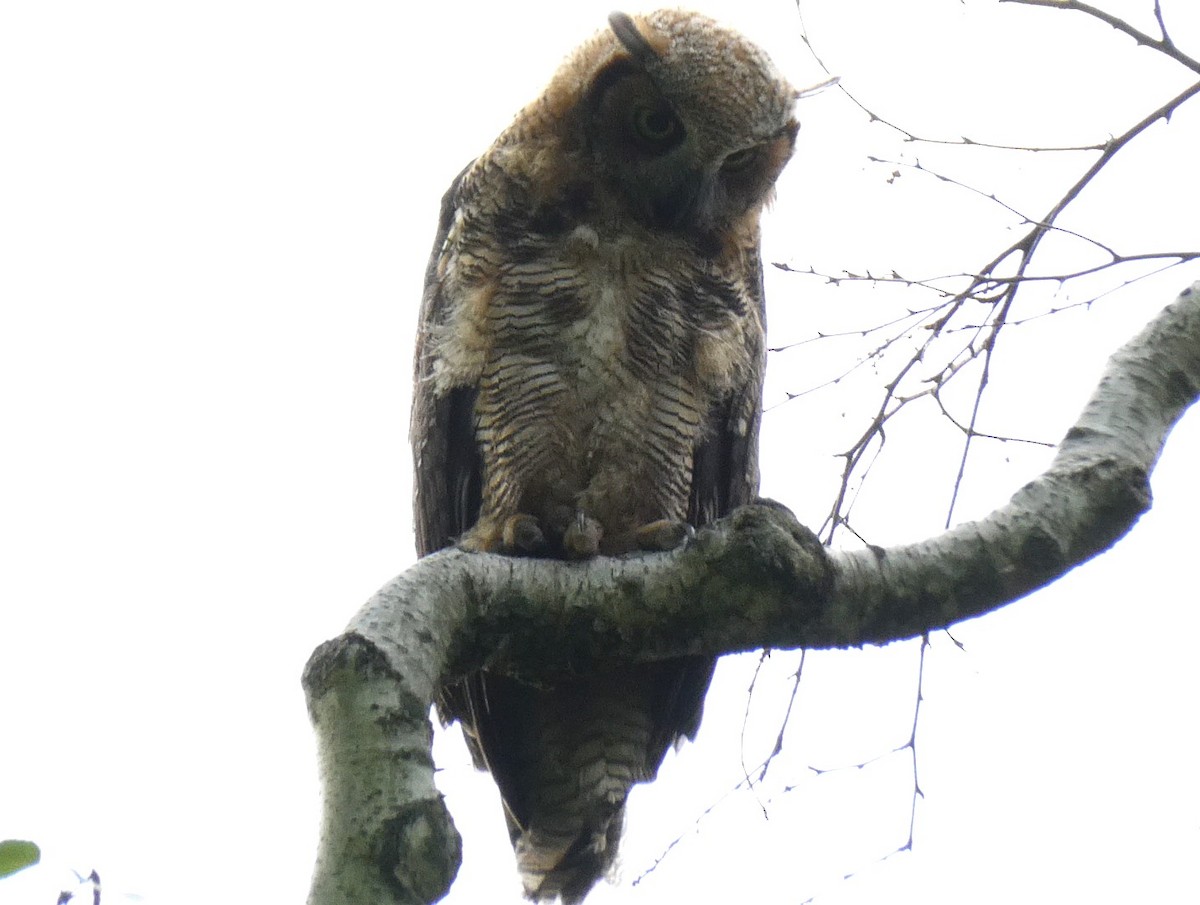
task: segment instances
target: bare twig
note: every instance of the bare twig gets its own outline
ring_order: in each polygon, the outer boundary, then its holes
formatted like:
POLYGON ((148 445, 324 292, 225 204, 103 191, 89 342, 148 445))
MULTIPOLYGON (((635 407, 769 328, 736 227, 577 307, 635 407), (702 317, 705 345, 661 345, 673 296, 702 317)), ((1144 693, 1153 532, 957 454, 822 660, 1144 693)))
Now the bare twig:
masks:
MULTIPOLYGON (((1026 232, 974 272, 919 280, 902 277, 893 270, 889 275, 843 273, 842 277, 817 274, 834 283, 854 280, 922 287, 941 295, 943 301, 917 318, 902 317, 891 322, 904 328, 861 358, 856 366, 820 386, 834 385, 864 363, 876 361, 904 337, 913 339, 916 347, 882 387, 880 401, 861 436, 845 452, 842 480, 821 535, 829 542, 838 528, 846 526, 855 476, 860 478, 856 493, 862 489, 867 451, 883 446, 885 425, 916 399, 928 394, 930 390, 905 391, 901 386, 916 376, 917 361, 933 367, 922 379, 936 388, 937 403, 950 416, 938 392, 972 360, 983 358, 968 419, 950 418, 963 433, 963 445, 946 519, 951 524, 974 441, 991 436, 978 428, 992 361, 1001 331, 1009 324, 1018 291, 1026 281, 1065 283, 1121 264, 1157 260, 1175 265, 1200 259, 1200 250, 1125 253, 1082 233, 1060 226, 1057 221, 1099 172, 1155 122, 1167 119, 1200 91, 1200 82, 1193 83, 1116 136, 1101 143, 1057 150, 1096 151, 1096 157, 1041 218, 1031 217, 997 196, 939 172, 920 162, 890 161, 876 156, 868 159, 894 167, 906 167, 974 193, 998 205, 1028 226, 1026 232), (1105 261, 1072 271, 1043 274, 1030 272, 1042 240, 1052 232, 1073 237, 1104 253, 1105 261), (957 332, 967 335, 963 343, 943 351, 945 364, 934 364, 933 344, 957 332), (967 304, 983 305, 988 313, 963 323, 967 304)), ((1200 72, 1200 64, 1177 47, 1168 35, 1159 3, 1154 4, 1161 37, 1149 35, 1110 14, 1077 0, 1010 0, 1027 4, 1080 11, 1103 22, 1193 71, 1200 72)), ((1016 147, 964 138, 955 141, 929 140, 883 118, 857 99, 842 84, 839 90, 872 120, 879 122, 899 133, 906 141, 984 146, 1020 150, 1016 147)), ((802 37, 819 66, 830 71, 806 34, 802 37)), ((1020 319, 1026 323, 1044 312, 1020 319)), ((789 396, 797 398, 816 387, 789 396)))
POLYGON ((1146 46, 1158 51, 1195 72, 1200 73, 1200 62, 1179 50, 1169 36, 1163 20, 1160 3, 1156 0, 1154 4, 1154 13, 1161 32, 1161 38, 1156 39, 1137 29, 1117 16, 1078 0, 1000 0, 1007 2, 1081 12, 1109 25, 1116 30, 1132 38, 1140 45, 1146 46))

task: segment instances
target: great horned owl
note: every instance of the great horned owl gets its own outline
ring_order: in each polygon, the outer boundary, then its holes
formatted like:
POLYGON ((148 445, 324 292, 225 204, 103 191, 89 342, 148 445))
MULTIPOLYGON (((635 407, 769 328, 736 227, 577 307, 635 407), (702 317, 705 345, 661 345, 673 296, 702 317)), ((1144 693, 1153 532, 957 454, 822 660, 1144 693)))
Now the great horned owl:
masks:
MULTIPOLYGON (((793 149, 798 126, 792 112, 797 95, 757 46, 706 18, 677 10, 638 16, 613 13, 608 27, 569 56, 544 92, 456 179, 444 199, 421 310, 411 439, 415 456, 417 544, 422 556, 457 542, 467 549, 552 557, 613 555, 676 544, 688 525, 702 526, 755 497, 764 343, 759 218, 793 149)), ((498 785, 527 896, 578 903, 613 862, 631 785, 654 778, 668 746, 696 733, 714 660, 686 658, 559 678, 537 687, 484 670, 447 685, 439 703, 443 720, 460 720, 477 766, 490 771, 498 785)))

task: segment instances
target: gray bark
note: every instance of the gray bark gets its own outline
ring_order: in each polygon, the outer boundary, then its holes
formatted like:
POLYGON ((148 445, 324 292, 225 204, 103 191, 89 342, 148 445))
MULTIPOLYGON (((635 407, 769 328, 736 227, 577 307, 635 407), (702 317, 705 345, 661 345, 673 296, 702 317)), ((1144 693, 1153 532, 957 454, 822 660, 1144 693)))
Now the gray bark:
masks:
POLYGON ((572 563, 446 551, 427 557, 382 588, 356 615, 343 635, 318 647, 306 667, 303 681, 318 739, 325 817, 309 905, 431 903, 446 894, 460 864, 460 840, 433 782, 429 709, 442 682, 479 667, 530 677, 587 671, 610 663, 771 648, 820 648, 882 643, 908 638, 993 610, 1043 586, 1116 543, 1150 506, 1149 477, 1171 429, 1200 393, 1200 283, 1195 283, 1111 359, 1103 379, 1047 470, 991 515, 914 545, 829 552, 783 508, 769 503, 745 507, 675 552, 572 563))

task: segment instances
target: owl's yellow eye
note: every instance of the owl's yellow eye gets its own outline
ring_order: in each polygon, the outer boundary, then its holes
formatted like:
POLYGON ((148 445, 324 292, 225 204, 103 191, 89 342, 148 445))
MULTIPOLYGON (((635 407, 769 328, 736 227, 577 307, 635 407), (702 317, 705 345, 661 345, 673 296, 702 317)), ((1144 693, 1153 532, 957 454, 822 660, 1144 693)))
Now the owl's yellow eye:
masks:
POLYGON ((663 150, 676 142, 682 133, 682 126, 671 110, 664 103, 654 104, 641 103, 634 106, 631 112, 631 123, 633 131, 639 140, 653 150, 663 150))
POLYGON ((733 173, 743 171, 756 161, 759 154, 759 147, 751 147, 736 151, 726 156, 721 167, 724 172, 733 173))

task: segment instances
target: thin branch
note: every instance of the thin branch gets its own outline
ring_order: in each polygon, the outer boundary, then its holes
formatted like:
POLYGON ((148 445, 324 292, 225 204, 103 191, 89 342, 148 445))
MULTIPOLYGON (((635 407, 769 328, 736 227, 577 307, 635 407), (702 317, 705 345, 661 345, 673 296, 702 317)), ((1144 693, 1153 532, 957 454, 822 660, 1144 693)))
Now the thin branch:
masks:
POLYGON ((948 529, 953 523, 953 515, 965 475, 971 447, 978 434, 976 429, 980 413, 984 391, 989 382, 991 361, 994 353, 995 343, 999 330, 991 331, 985 344, 983 354, 983 369, 978 383, 970 418, 965 435, 958 469, 955 479, 944 525, 948 529))
MULTIPOLYGON (((895 273, 884 276, 843 271, 840 275, 830 275, 811 269, 797 269, 778 264, 773 265, 788 272, 804 276, 813 276, 830 283, 851 282, 869 282, 875 284, 892 284, 931 290, 951 299, 961 294, 936 286, 938 282, 967 281, 977 284, 974 296, 979 301, 979 293, 1015 284, 1044 282, 1062 284, 1130 263, 1157 261, 1169 261, 1162 266, 1121 284, 1126 287, 1147 276, 1160 274, 1174 266, 1200 260, 1200 250, 1151 252, 1132 254, 1115 253, 1111 260, 1077 270, 1042 274, 1024 274, 1020 277, 961 272, 922 278, 904 277, 895 273)), ((945 309, 945 304, 924 309, 912 310, 905 316, 871 328, 835 333, 822 334, 769 350, 782 351, 826 339, 864 336, 912 317, 925 316, 945 309)), ((1049 309, 1024 318, 1007 321, 1010 326, 1031 321, 1091 302, 1082 302, 1049 309)), ((979 325, 968 325, 957 329, 974 329, 979 325)))
MULTIPOLYGON (((975 336, 955 352, 946 365, 929 379, 944 384, 960 372, 966 361, 984 357, 972 412, 964 433, 963 450, 946 519, 950 522, 962 484, 973 440, 983 435, 976 430, 994 350, 1003 327, 1010 325, 1016 294, 1025 280, 1063 283, 1124 263, 1139 260, 1173 260, 1174 264, 1200 259, 1196 251, 1123 254, 1093 238, 1058 225, 1058 219, 1102 169, 1153 123, 1167 119, 1200 91, 1200 82, 1193 84, 1118 135, 1102 143, 1059 150, 1096 151, 1098 155, 1041 219, 1032 218, 996 197, 921 164, 870 158, 894 166, 907 166, 980 195, 1029 224, 1029 230, 974 273, 918 280, 900 277, 894 270, 889 276, 846 274, 839 277, 820 275, 831 281, 866 280, 927 288, 946 299, 920 325, 901 335, 915 337, 915 329, 927 329, 926 337, 882 389, 880 402, 864 433, 847 453, 842 481, 829 518, 830 534, 844 523, 850 483, 861 467, 873 434, 906 407, 905 399, 918 394, 905 394, 900 384, 914 375, 913 363, 929 358, 933 343, 948 335, 967 330, 975 336), (1030 272, 1043 238, 1052 232, 1075 237, 1103 252, 1108 261, 1070 273, 1038 274, 1030 272), (974 324, 963 324, 963 314, 969 302, 989 306, 991 312, 974 324), (943 286, 948 281, 966 285, 943 286)), ((1200 64, 1180 50, 1169 37, 1159 2, 1153 6, 1161 37, 1146 34, 1114 16, 1078 0, 1012 0, 1032 5, 1079 11, 1106 23, 1138 42, 1164 54, 1193 71, 1200 72, 1200 64)), ((899 133, 905 140, 942 144, 978 145, 1015 150, 1021 147, 980 142, 965 137, 959 141, 930 140, 885 119, 857 99, 842 83, 839 90, 866 115, 899 133)), ((819 66, 831 72, 806 32, 801 36, 819 66)), ((874 361, 883 350, 877 348, 864 361, 874 361)))
MULTIPOLYGON (((844 82, 839 81, 837 85, 839 91, 853 104, 866 114, 871 122, 877 122, 900 134, 905 141, 935 145, 972 146, 1000 150, 1039 152, 1067 152, 1103 150, 1102 144, 1072 146, 1036 147, 1029 147, 977 140, 964 136, 954 139, 943 139, 920 136, 901 126, 886 119, 878 114, 861 101, 845 86, 844 82)), ((803 23, 803 14, 800 8, 800 0, 797 0, 797 11, 801 24, 800 38, 819 67, 830 77, 834 77, 832 72, 815 48, 803 23)))
MULTIPOLYGON (((943 306, 941 318, 929 325, 929 334, 925 341, 884 387, 879 407, 863 435, 847 453, 842 485, 833 502, 833 517, 828 523, 836 527, 842 507, 846 499, 848 483, 872 435, 904 406, 892 408, 900 383, 924 356, 934 340, 946 333, 951 320, 962 311, 967 301, 980 301, 993 306, 995 312, 981 328, 980 342, 969 346, 973 355, 985 355, 985 363, 976 392, 976 397, 969 428, 974 431, 981 408, 991 356, 1000 332, 1006 324, 1019 287, 1029 277, 1028 270, 1038 246, 1046 234, 1056 227, 1056 220, 1100 171, 1125 147, 1157 120, 1169 117, 1172 112, 1200 91, 1199 81, 1107 143, 1098 158, 1043 217, 1035 221, 1028 232, 997 255, 973 276, 968 286, 943 306), (1013 259, 1015 263, 1012 275, 1000 276, 996 273, 1006 262, 1013 259), (993 296, 984 295, 994 289, 999 291, 993 296)), ((974 433, 966 435, 946 523, 952 519, 954 504, 960 491, 974 433)))
MULTIPOLYGON (((1023 251, 1024 255, 1018 276, 1024 273, 1026 263, 1032 255, 1041 239, 1065 209, 1071 204, 1098 173, 1125 147, 1135 138, 1160 119, 1168 120, 1174 111, 1200 92, 1200 82, 1196 82, 1146 116, 1119 136, 1108 142, 1104 150, 1093 164, 1064 194, 1060 199, 1026 236, 995 257, 981 272, 986 274, 997 267, 1014 252, 1023 251)), ((1031 2, 1031 0, 1009 0, 1009 2, 1031 2)))
POLYGON ((1015 216, 1023 223, 1046 231, 1050 230, 1076 238, 1100 249, 1115 259, 1119 256, 1113 249, 1096 240, 1077 232, 1049 223, 1037 221, 1002 200, 993 193, 989 193, 969 184, 925 166, 918 160, 911 163, 868 156, 868 160, 893 166, 905 167, 931 176, 940 181, 978 195, 986 200, 994 203, 1015 216))
POLYGON ((924 671, 926 663, 926 655, 930 644, 928 631, 921 636, 916 695, 914 704, 910 738, 908 744, 912 757, 913 783, 913 794, 910 809, 910 818, 908 840, 901 850, 911 850, 913 846, 916 812, 918 798, 923 798, 924 794, 920 786, 918 768, 918 756, 916 740, 921 705, 924 699, 924 671))
POLYGON ((1170 38, 1165 27, 1160 6, 1158 0, 1154 4, 1155 16, 1163 36, 1157 39, 1137 29, 1121 18, 1078 0, 1000 0, 1024 5, 1047 7, 1057 9, 1079 11, 1109 25, 1114 29, 1132 38, 1137 44, 1149 47, 1173 59, 1194 72, 1200 73, 1200 62, 1180 51, 1170 38))
POLYGON ((941 413, 951 425, 965 435, 972 435, 979 439, 1007 443, 1019 443, 1054 449, 1058 445, 1051 442, 1018 437, 996 435, 974 430, 960 421, 947 407, 939 392, 934 392, 933 397, 937 404, 941 413))
POLYGON ((766 407, 763 411, 772 411, 780 406, 825 388, 837 385, 869 364, 878 360, 893 346, 905 338, 912 337, 921 325, 919 320, 885 339, 867 353, 861 356, 851 365, 833 377, 798 391, 787 391, 783 402, 766 407))
POLYGON ((1162 12, 1160 0, 1154 0, 1154 13, 1156 21, 1159 27, 1163 43, 1172 48, 1176 46, 1170 36, 1165 24, 1162 12))
POLYGON ((765 758, 758 772, 755 782, 760 783, 764 781, 771 764, 774 760, 783 750, 783 739, 791 717, 802 678, 807 653, 807 649, 801 649, 800 661, 792 677, 793 681, 791 690, 784 714, 781 721, 772 750, 765 758))
MULTIPOLYGON (((932 307, 927 309, 909 310, 903 315, 894 319, 859 329, 825 333, 819 332, 814 336, 794 342, 768 348, 768 352, 778 353, 787 351, 817 342, 845 338, 864 338, 892 326, 910 321, 919 321, 937 309, 932 307)), ((772 265, 787 272, 819 275, 813 270, 795 270, 785 264, 777 263, 772 265)), ((825 277, 828 282, 837 283, 841 278, 836 277, 825 277)), ((896 281, 905 282, 897 275, 893 275, 896 281)), ((884 281, 889 278, 879 278, 884 281)))

